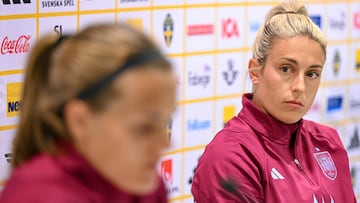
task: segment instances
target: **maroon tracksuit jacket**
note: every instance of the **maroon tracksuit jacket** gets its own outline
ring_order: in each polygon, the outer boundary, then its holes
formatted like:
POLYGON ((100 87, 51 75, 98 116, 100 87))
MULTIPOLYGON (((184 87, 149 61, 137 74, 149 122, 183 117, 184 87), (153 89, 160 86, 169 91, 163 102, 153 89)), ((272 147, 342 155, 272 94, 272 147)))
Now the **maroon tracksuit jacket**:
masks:
POLYGON ((109 182, 97 173, 82 156, 70 146, 65 146, 65 153, 60 156, 55 157, 44 154, 38 156, 14 170, 12 175, 9 181, 5 187, 0 193, 0 203, 167 203, 167 193, 164 185, 159 177, 160 184, 156 191, 150 194, 139 197, 127 193, 116 188, 109 182))
POLYGON ((251 101, 252 95, 247 93, 243 98, 243 108, 239 114, 228 122, 224 129, 220 131, 206 148, 197 166, 192 187, 192 192, 197 203, 264 202, 269 203, 355 203, 356 201, 351 182, 348 156, 337 133, 334 129, 306 120, 302 120, 295 124, 285 124, 258 110, 251 101))

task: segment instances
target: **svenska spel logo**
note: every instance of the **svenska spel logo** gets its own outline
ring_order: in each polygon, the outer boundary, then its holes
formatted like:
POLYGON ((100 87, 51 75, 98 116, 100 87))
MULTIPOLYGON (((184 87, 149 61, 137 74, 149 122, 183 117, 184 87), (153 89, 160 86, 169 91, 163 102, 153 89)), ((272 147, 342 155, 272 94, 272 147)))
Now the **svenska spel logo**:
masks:
POLYGON ((17 82, 15 83, 8 83, 7 86, 7 93, 6 97, 7 109, 7 117, 12 117, 17 116, 20 109, 21 100, 22 84, 21 82, 17 82))

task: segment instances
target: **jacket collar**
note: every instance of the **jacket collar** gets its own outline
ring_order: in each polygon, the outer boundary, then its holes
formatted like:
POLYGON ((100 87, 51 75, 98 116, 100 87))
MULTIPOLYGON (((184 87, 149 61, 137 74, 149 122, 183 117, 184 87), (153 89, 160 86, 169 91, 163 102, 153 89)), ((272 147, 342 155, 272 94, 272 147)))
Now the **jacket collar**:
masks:
POLYGON ((252 101, 253 95, 251 94, 244 94, 242 98, 243 109, 238 116, 245 120, 247 123, 256 133, 269 138, 270 139, 275 142, 283 144, 289 144, 291 138, 291 134, 295 132, 300 127, 302 123, 302 119, 296 123, 292 124, 286 124, 276 119, 270 115, 263 112, 257 107, 255 105, 252 101))

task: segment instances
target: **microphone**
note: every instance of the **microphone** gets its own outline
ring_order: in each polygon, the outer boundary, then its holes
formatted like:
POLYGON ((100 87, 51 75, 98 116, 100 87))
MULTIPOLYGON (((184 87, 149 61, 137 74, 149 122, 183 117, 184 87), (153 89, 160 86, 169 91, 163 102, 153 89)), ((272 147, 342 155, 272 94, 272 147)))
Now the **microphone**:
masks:
POLYGON ((259 201, 255 200, 256 199, 249 194, 247 194, 244 192, 237 189, 239 188, 237 185, 234 180, 230 179, 224 179, 220 181, 221 187, 226 191, 236 196, 239 200, 239 202, 244 203, 260 203, 259 201))

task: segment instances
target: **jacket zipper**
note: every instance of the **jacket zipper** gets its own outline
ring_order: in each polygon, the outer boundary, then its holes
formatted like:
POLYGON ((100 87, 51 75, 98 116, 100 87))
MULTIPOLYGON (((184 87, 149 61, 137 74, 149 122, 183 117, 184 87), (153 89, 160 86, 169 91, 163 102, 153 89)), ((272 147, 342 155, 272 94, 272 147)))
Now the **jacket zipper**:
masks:
POLYGON ((305 172, 302 167, 298 159, 296 158, 294 158, 294 163, 295 163, 297 167, 303 175, 308 181, 311 185, 315 185, 314 183, 310 178, 305 172))
MULTIPOLYGON (((294 162, 297 167, 299 170, 311 185, 314 186, 315 184, 311 179, 305 172, 303 168, 300 163, 299 158, 298 160, 296 153, 297 155, 296 150, 296 144, 298 140, 300 132, 301 131, 297 130, 295 140, 293 151, 294 155, 294 162)), ((298 129, 301 129, 301 127, 300 125, 298 129)))

